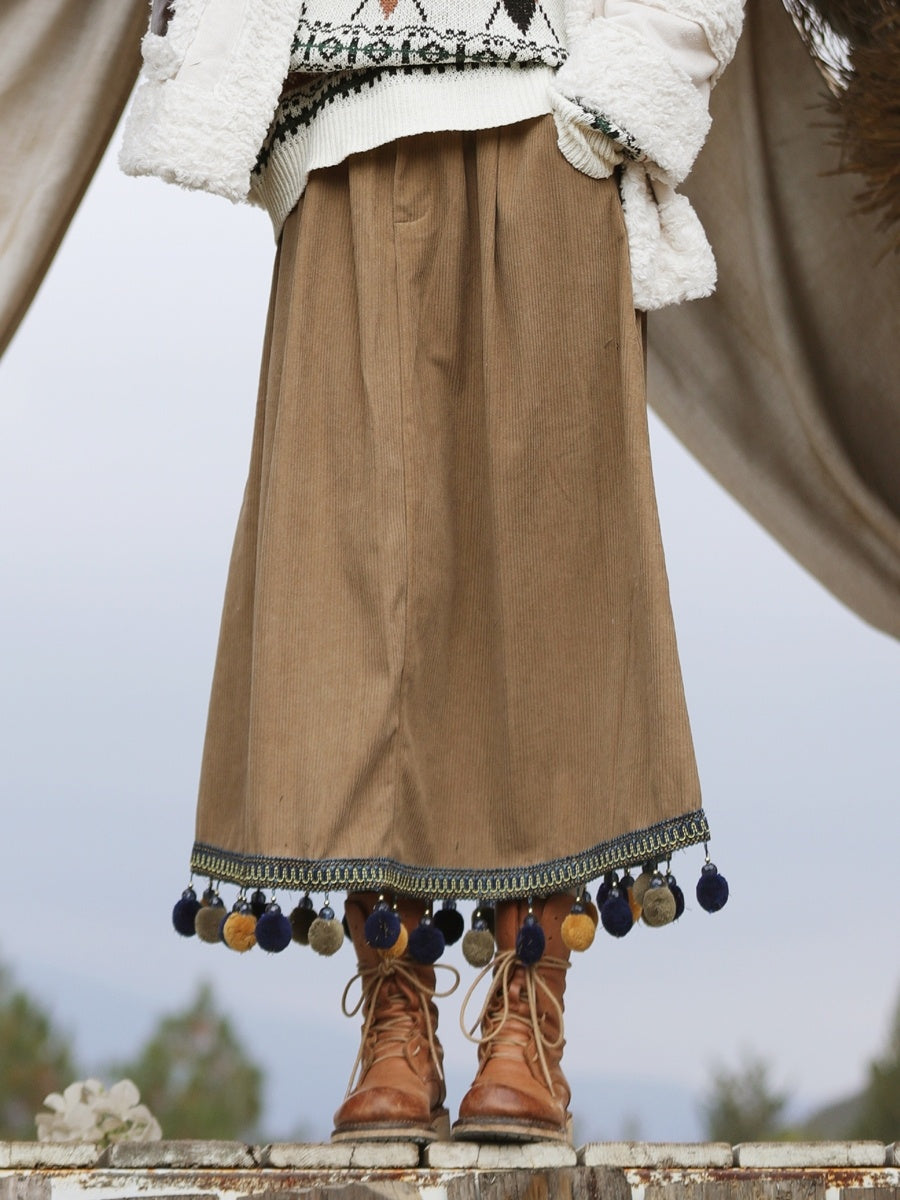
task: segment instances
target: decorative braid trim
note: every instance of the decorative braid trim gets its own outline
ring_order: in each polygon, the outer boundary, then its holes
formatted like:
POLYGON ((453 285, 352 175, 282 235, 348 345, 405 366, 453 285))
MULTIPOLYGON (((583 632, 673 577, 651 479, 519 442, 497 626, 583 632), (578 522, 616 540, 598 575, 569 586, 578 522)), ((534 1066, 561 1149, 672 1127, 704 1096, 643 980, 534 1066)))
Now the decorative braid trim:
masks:
POLYGON ((599 844, 579 854, 509 870, 449 869, 410 866, 388 859, 344 859, 310 860, 239 854, 202 843, 195 843, 190 859, 193 873, 246 887, 317 892, 387 890, 414 897, 444 899, 502 900, 552 894, 581 886, 613 870, 668 858, 674 851, 709 840, 709 827, 703 809, 599 844))

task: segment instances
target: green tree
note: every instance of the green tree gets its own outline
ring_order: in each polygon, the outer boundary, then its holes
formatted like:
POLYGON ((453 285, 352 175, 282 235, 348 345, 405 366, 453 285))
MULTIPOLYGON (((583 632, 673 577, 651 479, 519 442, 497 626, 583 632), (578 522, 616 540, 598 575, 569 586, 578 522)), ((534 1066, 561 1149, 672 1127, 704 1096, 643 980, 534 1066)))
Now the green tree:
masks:
POLYGON ((887 1044, 882 1056, 869 1063, 867 1084, 863 1093, 854 1131, 855 1136, 892 1142, 900 1138, 900 999, 893 1016, 887 1044))
POLYGON ((246 1054, 227 1017, 216 1009, 211 987, 204 983, 186 1010, 163 1017, 134 1060, 115 1066, 114 1076, 131 1078, 140 1090, 141 1098, 159 1122, 166 1138, 226 1139, 252 1138, 261 1111, 262 1071, 246 1054))
POLYGON ((785 1132, 782 1118, 788 1099, 787 1095, 772 1088, 767 1064, 759 1058, 745 1056, 743 1064, 734 1071, 720 1066, 714 1071, 708 1095, 700 1104, 707 1135, 711 1140, 728 1142, 733 1145, 742 1142, 776 1139, 785 1132))
POLYGON ((0 1140, 33 1139, 35 1135, 35 1114, 42 1108, 45 1095, 60 1090, 73 1080, 75 1073, 69 1040, 55 1028, 49 1014, 23 990, 16 988, 9 970, 0 964, 0 1140))

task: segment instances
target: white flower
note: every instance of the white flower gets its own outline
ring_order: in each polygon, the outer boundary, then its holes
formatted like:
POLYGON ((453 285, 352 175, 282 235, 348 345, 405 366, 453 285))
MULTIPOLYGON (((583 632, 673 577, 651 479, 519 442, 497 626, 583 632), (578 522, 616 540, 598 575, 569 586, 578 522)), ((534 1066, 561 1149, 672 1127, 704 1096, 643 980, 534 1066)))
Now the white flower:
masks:
POLYGON ((44 1105, 52 1111, 35 1116, 39 1141, 94 1142, 105 1146, 118 1141, 149 1141, 162 1139, 161 1128, 146 1106, 140 1103, 139 1091, 131 1080, 121 1080, 107 1091, 99 1080, 90 1079, 70 1084, 62 1094, 52 1093, 45 1098, 44 1105))

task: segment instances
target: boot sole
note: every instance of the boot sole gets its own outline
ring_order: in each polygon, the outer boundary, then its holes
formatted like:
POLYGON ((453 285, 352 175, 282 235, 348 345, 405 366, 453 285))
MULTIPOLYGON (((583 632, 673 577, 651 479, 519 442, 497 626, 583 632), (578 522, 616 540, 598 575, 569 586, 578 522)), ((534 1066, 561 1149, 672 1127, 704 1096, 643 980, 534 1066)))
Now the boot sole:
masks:
POLYGON ((364 1123, 344 1125, 332 1132, 331 1139, 332 1143, 345 1142, 367 1142, 408 1141, 425 1144, 438 1140, 450 1140, 450 1127, 449 1114, 445 1108, 436 1112, 428 1125, 398 1122, 364 1123))
POLYGON ((483 1118, 463 1118, 454 1123, 451 1136, 456 1140, 472 1140, 494 1142, 524 1143, 544 1141, 557 1142, 571 1146, 573 1142, 572 1117, 568 1114, 564 1127, 520 1118, 487 1117, 483 1118))

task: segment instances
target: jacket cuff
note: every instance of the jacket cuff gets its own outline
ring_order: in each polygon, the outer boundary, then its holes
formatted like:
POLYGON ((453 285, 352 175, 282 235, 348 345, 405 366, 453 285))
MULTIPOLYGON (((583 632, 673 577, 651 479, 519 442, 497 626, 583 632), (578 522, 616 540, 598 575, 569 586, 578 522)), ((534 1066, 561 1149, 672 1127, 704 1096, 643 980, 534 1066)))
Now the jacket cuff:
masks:
POLYGON ((626 157, 655 164, 675 184, 686 178, 709 130, 710 118, 705 101, 687 73, 674 64, 662 48, 630 29, 614 25, 599 16, 583 25, 571 39, 568 58, 555 76, 554 89, 582 108, 604 115, 608 134, 619 142, 626 157))
POLYGON ((640 164, 628 163, 619 178, 624 218, 629 241, 635 308, 648 311, 710 295, 716 288, 716 266, 714 256, 700 221, 686 197, 678 194, 667 184, 650 178, 640 164))

